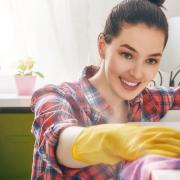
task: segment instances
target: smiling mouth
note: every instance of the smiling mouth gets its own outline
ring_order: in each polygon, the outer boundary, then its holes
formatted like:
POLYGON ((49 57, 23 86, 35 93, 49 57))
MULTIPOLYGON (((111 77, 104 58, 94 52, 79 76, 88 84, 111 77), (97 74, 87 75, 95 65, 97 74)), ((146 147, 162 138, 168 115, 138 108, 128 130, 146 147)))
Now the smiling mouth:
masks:
POLYGON ((130 90, 136 90, 138 87, 140 83, 141 82, 131 82, 121 78, 122 77, 119 77, 121 84, 125 89, 130 90))

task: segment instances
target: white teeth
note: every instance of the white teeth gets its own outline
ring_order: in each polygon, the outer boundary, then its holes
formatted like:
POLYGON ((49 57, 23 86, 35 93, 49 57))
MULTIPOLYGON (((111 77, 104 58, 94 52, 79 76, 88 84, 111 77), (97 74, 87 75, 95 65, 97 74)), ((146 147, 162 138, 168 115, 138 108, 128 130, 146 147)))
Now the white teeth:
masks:
POLYGON ((137 86, 138 83, 135 83, 129 82, 123 79, 121 79, 123 82, 129 86, 133 86, 131 87, 136 86, 137 86))

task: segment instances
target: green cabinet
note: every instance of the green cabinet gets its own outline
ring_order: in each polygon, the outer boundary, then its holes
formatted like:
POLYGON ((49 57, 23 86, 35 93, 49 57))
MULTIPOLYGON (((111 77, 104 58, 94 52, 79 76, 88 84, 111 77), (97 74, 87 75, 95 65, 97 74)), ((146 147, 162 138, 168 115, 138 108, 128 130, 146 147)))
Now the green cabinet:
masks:
POLYGON ((33 120, 33 114, 31 113, 0 113, 0 180, 30 180, 32 163, 34 140, 33 134, 32 136, 31 132, 31 128, 33 120))

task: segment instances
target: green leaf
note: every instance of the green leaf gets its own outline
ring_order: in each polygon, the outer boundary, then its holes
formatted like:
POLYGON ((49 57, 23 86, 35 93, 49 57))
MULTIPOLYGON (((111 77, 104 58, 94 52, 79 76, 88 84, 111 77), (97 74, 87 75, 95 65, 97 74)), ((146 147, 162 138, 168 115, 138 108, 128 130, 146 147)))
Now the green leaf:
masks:
POLYGON ((18 65, 20 66, 16 67, 22 71, 25 71, 26 70, 26 66, 24 65, 18 65))
POLYGON ((34 64, 30 65, 32 66, 28 66, 28 69, 31 70, 33 69, 34 64))
POLYGON ((42 78, 44 78, 44 76, 41 72, 37 71, 39 72, 35 72, 35 74, 42 78))

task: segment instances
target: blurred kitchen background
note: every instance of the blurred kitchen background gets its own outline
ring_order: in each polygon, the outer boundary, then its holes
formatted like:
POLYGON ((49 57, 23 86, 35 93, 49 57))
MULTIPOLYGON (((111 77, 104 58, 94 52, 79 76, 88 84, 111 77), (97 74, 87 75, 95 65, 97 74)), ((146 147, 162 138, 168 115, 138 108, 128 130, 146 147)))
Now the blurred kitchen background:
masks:
MULTIPOLYGON (((83 67, 87 64, 95 64, 99 62, 99 59, 97 51, 97 40, 98 34, 102 31, 107 15, 115 4, 119 3, 119 0, 0 0, 0 93, 16 93, 14 79, 16 62, 20 59, 28 57, 33 57, 39 70, 44 73, 45 79, 37 78, 36 89, 45 84, 53 83, 58 84, 63 81, 70 81, 75 80, 83 67)), ((160 84, 165 86, 169 86, 169 80, 178 70, 180 62, 180 34, 177 32, 180 32, 180 0, 166 0, 164 7, 166 8, 164 11, 170 21, 176 16, 176 20, 172 24, 170 41, 164 54, 162 62, 161 74, 157 74, 156 84, 160 84), (170 75, 172 70, 174 74, 170 75), (161 75, 164 77, 161 80, 161 75)), ((180 77, 178 73, 175 79, 174 86, 179 85, 180 77)))

